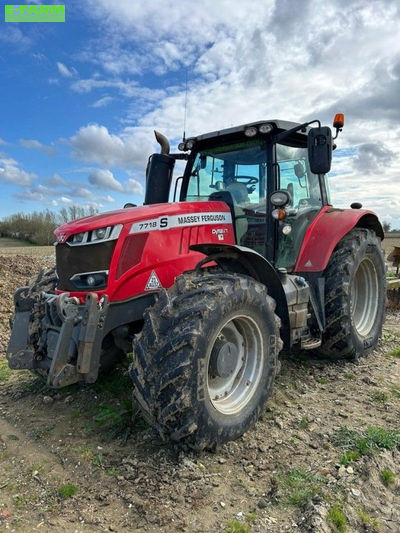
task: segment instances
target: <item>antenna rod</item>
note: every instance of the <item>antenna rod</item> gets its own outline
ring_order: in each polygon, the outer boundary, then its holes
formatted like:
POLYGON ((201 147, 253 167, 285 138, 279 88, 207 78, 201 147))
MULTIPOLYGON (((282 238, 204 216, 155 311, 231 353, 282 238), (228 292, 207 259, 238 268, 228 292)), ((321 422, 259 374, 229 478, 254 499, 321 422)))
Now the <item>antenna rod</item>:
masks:
POLYGON ((187 104, 188 84, 188 72, 186 68, 186 81, 185 94, 184 113, 184 118, 183 137, 183 142, 187 141, 186 140, 186 131, 185 133, 186 127, 187 108, 187 104))

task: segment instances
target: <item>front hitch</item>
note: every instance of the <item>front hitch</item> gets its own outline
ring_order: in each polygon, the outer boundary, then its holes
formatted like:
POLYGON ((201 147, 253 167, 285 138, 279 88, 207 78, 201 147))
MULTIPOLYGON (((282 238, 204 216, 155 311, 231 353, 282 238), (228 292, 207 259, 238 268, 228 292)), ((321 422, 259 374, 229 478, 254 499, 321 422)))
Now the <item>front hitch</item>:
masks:
POLYGON ((7 350, 7 356, 9 367, 15 369, 41 370, 47 373, 47 385, 54 388, 59 388, 80 381, 91 383, 95 382, 98 376, 102 341, 104 336, 104 326, 109 304, 107 296, 103 296, 99 299, 96 293, 87 294, 85 304, 81 305, 78 299, 69 297, 68 293, 57 295, 42 293, 35 305, 35 310, 40 309, 40 322, 38 326, 38 340, 32 345, 30 331, 33 306, 30 311, 25 308, 20 309, 16 301, 16 309, 10 341, 7 350))

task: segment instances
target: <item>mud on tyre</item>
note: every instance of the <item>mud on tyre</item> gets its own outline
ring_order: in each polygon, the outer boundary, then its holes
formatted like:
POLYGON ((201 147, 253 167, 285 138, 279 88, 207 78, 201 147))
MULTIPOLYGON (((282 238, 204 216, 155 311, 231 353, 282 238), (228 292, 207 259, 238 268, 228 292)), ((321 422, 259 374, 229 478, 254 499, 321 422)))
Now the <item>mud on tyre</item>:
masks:
POLYGON ((380 337, 385 316, 386 294, 385 265, 380 240, 372 230, 360 228, 356 228, 347 234, 338 244, 333 252, 324 274, 325 278, 325 303, 326 327, 323 336, 321 348, 317 351, 317 355, 333 359, 356 359, 361 356, 366 355, 375 348, 380 337))
POLYGON ((134 361, 130 371, 134 386, 134 398, 148 422, 156 428, 162 437, 183 442, 196 449, 212 448, 241 436, 258 417, 265 402, 271 394, 277 363, 277 357, 282 345, 279 335, 280 321, 274 313, 275 303, 267 294, 265 286, 246 276, 204 271, 197 273, 187 273, 178 277, 175 284, 167 291, 161 292, 154 306, 145 311, 143 332, 133 342, 134 361))

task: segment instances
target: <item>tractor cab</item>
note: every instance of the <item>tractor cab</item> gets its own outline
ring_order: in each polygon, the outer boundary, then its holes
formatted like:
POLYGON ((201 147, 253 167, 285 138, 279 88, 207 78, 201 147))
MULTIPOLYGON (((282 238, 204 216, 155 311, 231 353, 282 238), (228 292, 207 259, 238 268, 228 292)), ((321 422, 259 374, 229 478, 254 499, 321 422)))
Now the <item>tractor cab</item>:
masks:
MULTIPOLYGON (((236 244, 253 249, 277 267, 283 267, 290 271, 294 267, 307 228, 324 205, 329 204, 328 186, 325 175, 329 168, 332 145, 329 128, 309 128, 307 124, 298 124, 286 121, 272 120, 243 125, 190 138, 178 146, 184 154, 168 156, 188 160, 183 176, 175 184, 175 196, 182 202, 195 202, 224 201, 230 208, 235 232, 236 244), (322 129, 322 145, 325 150, 325 168, 321 168, 321 155, 310 147, 309 132, 322 129), (315 162, 319 157, 319 168, 315 169, 315 162), (179 196, 176 191, 179 185, 179 196)), ((147 191, 153 189, 148 182, 147 191)))

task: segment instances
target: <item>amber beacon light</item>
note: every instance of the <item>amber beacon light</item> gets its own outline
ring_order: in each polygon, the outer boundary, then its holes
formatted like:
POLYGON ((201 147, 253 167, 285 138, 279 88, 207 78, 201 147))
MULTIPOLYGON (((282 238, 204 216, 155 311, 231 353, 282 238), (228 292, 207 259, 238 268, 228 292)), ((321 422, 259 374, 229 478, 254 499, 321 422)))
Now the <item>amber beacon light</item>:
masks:
POLYGON ((335 139, 338 137, 339 132, 341 132, 344 125, 344 114, 340 113, 336 113, 333 122, 333 126, 336 130, 336 134, 335 137, 332 138, 335 139))

